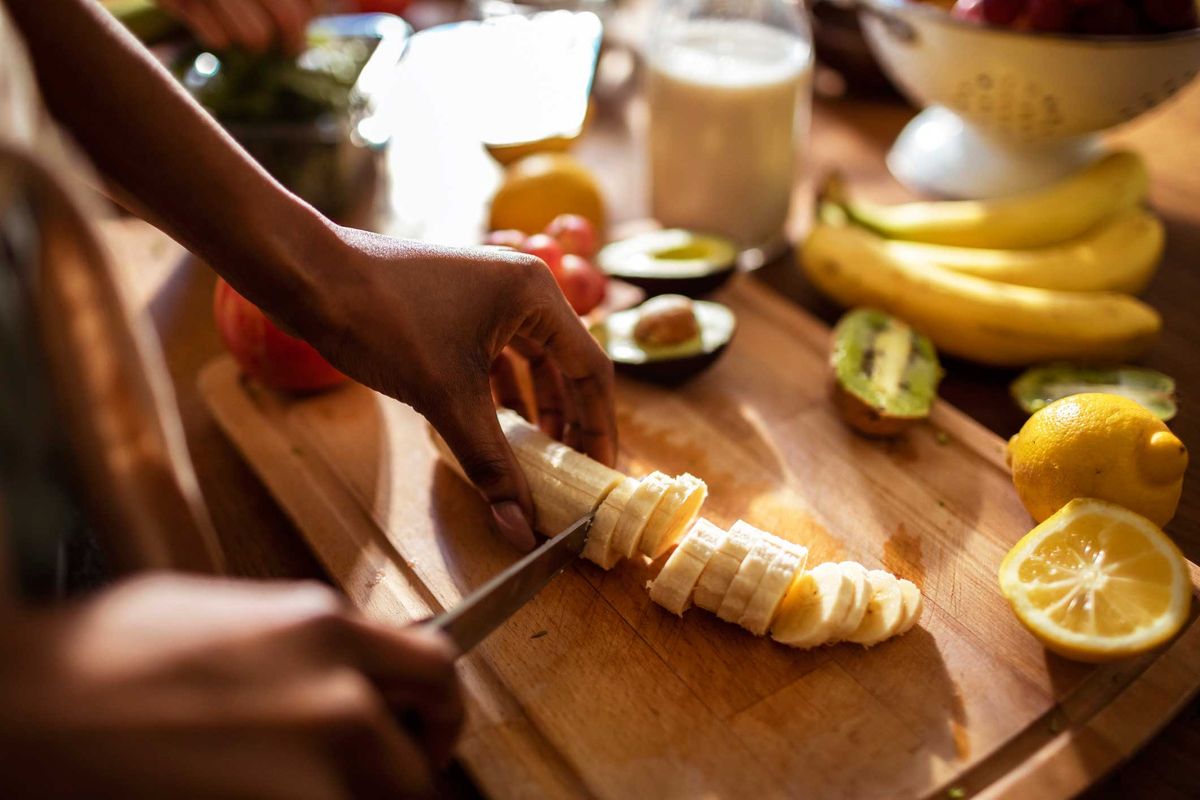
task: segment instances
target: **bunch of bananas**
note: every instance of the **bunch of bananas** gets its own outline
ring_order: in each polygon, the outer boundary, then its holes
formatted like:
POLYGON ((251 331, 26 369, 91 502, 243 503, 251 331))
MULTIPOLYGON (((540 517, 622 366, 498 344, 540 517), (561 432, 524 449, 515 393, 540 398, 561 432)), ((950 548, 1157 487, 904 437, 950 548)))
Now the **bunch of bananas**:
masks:
POLYGON ((1164 244, 1163 223, 1141 207, 1149 182, 1143 161, 1132 152, 1113 152, 1058 183, 1034 192, 994 200, 922 202, 885 206, 850 199, 836 178, 827 183, 818 201, 817 220, 800 253, 800 263, 812 283, 842 305, 876 307, 901 318, 928 336, 941 351, 991 365, 1016 366, 1058 359, 1120 361, 1139 356, 1157 339, 1162 320, 1155 310, 1131 295, 1145 287, 1159 262, 1164 244))

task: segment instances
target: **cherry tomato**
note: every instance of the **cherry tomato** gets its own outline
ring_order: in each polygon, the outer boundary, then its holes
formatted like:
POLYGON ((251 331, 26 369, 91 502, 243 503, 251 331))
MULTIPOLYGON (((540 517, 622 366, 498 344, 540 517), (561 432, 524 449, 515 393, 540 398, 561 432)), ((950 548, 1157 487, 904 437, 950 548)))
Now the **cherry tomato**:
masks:
POLYGON ((546 234, 536 234, 527 238, 520 247, 521 251, 539 258, 546 263, 550 270, 557 280, 561 272, 564 253, 563 249, 557 240, 546 234))
POLYGON ((562 214, 555 218, 545 229, 545 233, 556 239, 560 244, 565 253, 577 255, 587 259, 594 258, 599 249, 599 238, 593 225, 587 218, 576 214, 562 214))
POLYGON ((567 254, 562 257, 561 273, 557 279, 564 295, 577 314, 584 315, 596 308, 605 299, 608 277, 596 268, 587 260, 574 254, 567 254))
POLYGON ((1073 8, 1069 5, 1068 0, 1029 0, 1027 17, 1029 26, 1031 30, 1050 32, 1062 32, 1070 29, 1073 16, 1073 8))
POLYGON ((1007 26, 1014 22, 1024 11, 1026 6, 1026 0, 982 0, 982 15, 985 21, 993 25, 1007 26))
POLYGON ((410 4, 410 0, 352 0, 352 4, 359 13, 388 13, 401 16, 410 4))
POLYGON ((489 232, 485 238, 484 243, 488 245, 508 247, 513 249, 520 250, 523 246, 526 239, 526 234, 521 231, 513 229, 506 229, 489 232))
POLYGON ((329 388, 349 379, 334 368, 309 344, 282 331, 257 307, 239 294, 224 280, 218 279, 214 297, 214 316, 221 340, 244 372, 272 388, 296 392, 309 392, 329 388))

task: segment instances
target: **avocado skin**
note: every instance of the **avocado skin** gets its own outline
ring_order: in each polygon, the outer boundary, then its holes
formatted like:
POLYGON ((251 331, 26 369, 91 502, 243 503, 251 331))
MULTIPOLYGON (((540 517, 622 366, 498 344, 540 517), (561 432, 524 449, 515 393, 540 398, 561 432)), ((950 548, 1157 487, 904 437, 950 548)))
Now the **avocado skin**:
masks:
POLYGON ((617 272, 608 273, 613 277, 641 288, 651 297, 667 294, 678 294, 693 298, 702 297, 712 293, 727 283, 737 271, 736 264, 732 266, 698 276, 682 278, 672 277, 656 278, 652 277, 623 275, 617 272))
POLYGON ((614 361, 614 368, 622 374, 638 380, 670 386, 682 384, 710 366, 720 357, 728 346, 727 343, 711 351, 699 352, 694 355, 662 360, 653 360, 637 363, 614 361))

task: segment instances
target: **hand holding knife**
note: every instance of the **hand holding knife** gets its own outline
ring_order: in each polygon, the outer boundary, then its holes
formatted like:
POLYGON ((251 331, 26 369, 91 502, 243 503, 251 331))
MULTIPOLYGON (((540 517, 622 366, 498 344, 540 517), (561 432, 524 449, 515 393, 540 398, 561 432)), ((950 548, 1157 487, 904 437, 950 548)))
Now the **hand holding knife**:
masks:
POLYGON ((468 652, 530 600, 548 583, 582 553, 595 513, 589 513, 488 581, 465 598, 455 607, 422 624, 426 627, 438 630, 449 636, 462 654, 468 652))

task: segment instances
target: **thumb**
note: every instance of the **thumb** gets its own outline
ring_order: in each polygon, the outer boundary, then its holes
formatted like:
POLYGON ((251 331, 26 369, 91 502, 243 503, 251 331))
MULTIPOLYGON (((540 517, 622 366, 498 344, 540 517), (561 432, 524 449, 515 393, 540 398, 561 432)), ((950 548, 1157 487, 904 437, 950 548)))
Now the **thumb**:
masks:
POLYGON ((532 517, 532 501, 524 475, 499 424, 489 391, 485 389, 465 394, 461 399, 444 405, 429 417, 459 463, 467 477, 480 491, 490 503, 494 526, 502 536, 522 551, 532 550, 536 544, 530 521, 532 517))

